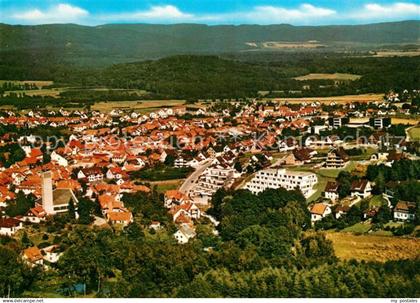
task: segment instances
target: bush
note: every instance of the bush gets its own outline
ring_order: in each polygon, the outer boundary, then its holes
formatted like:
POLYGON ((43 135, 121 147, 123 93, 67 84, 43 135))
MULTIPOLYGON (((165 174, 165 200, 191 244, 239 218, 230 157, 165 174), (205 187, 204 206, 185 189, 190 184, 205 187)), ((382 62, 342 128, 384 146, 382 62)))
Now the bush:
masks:
POLYGON ((406 224, 405 224, 397 228, 393 231, 393 234, 396 236, 400 236, 410 234, 414 231, 415 227, 415 225, 410 223, 406 224))

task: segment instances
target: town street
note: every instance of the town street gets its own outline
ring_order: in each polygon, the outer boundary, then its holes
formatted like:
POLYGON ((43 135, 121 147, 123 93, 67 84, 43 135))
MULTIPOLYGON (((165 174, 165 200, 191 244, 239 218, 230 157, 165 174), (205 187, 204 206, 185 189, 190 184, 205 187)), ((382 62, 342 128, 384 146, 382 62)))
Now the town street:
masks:
POLYGON ((181 186, 179 190, 181 192, 188 195, 189 193, 195 185, 197 180, 207 167, 209 167, 212 162, 213 159, 208 159, 193 172, 184 182, 181 186))

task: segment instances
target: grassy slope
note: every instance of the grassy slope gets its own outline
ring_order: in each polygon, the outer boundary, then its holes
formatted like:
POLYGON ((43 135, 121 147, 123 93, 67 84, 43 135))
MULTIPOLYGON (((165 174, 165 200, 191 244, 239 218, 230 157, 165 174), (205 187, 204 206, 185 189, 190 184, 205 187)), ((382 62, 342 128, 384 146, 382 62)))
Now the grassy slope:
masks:
POLYGON ((388 260, 409 259, 413 259, 420 256, 420 239, 412 238, 393 237, 374 235, 355 235, 350 233, 336 232, 330 232, 325 235, 333 242, 336 255, 341 259, 348 260, 353 258, 357 260, 376 261, 384 262, 388 260))
POLYGON ((407 131, 409 136, 410 136, 410 140, 415 141, 420 141, 420 127, 414 127, 412 128, 411 128, 407 131))

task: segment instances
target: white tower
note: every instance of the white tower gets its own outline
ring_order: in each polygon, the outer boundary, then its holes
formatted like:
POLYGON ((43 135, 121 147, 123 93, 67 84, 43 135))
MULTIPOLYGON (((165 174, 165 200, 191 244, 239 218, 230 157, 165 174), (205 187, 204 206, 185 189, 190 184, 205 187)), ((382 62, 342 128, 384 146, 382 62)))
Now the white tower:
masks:
POLYGON ((42 205, 44 209, 48 215, 51 215, 56 214, 55 213, 53 205, 53 197, 52 180, 52 176, 51 171, 47 171, 47 172, 42 173, 42 205))

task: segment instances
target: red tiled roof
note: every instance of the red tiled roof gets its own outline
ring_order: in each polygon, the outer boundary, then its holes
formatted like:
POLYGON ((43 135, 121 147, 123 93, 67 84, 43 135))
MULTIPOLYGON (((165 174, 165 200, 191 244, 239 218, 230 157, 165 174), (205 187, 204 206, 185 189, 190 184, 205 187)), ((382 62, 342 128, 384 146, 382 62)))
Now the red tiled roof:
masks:
POLYGON ((322 203, 318 203, 313 205, 310 212, 313 214, 322 215, 324 214, 327 207, 328 206, 322 203))

